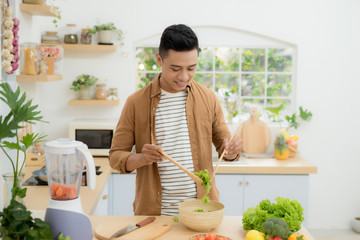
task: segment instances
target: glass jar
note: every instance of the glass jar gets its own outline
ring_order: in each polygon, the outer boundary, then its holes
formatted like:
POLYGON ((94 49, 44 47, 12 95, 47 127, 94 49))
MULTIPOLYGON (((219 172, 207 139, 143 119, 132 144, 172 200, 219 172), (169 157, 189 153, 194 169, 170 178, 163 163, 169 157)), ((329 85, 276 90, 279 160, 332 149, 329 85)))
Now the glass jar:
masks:
POLYGON ((36 65, 37 67, 36 60, 37 48, 37 44, 35 43, 26 42, 21 45, 20 58, 21 74, 31 75, 35 75, 37 74, 37 70, 36 65))
MULTIPOLYGON (((9 205, 12 198, 12 189, 14 185, 14 174, 12 173, 5 173, 2 175, 3 177, 6 188, 5 195, 6 193, 6 198, 5 202, 4 207, 6 207, 9 205)), ((22 184, 24 179, 25 173, 21 173, 17 178, 17 182, 16 186, 20 188, 21 188, 22 184)), ((15 198, 16 202, 17 201, 23 204, 24 204, 24 199, 17 196, 15 198)))
POLYGON ((64 43, 69 44, 77 44, 78 42, 78 38, 76 28, 76 24, 66 24, 66 28, 64 38, 64 43))
POLYGON ((63 49, 61 46, 41 45, 38 47, 38 51, 40 56, 39 61, 40 59, 39 66, 39 74, 43 76, 44 72, 48 75, 59 74, 59 70, 60 66, 59 65, 61 60, 63 56, 63 49))
POLYGON ((89 29, 85 28, 83 28, 81 32, 81 44, 91 44, 92 39, 92 35, 89 31, 89 29))
POLYGON ((105 100, 108 96, 108 92, 105 87, 107 86, 104 84, 97 84, 96 87, 97 89, 95 94, 95 98, 98 100, 105 100))
POLYGON ((109 91, 109 95, 108 99, 110 100, 114 100, 118 99, 118 92, 117 88, 110 88, 109 91))

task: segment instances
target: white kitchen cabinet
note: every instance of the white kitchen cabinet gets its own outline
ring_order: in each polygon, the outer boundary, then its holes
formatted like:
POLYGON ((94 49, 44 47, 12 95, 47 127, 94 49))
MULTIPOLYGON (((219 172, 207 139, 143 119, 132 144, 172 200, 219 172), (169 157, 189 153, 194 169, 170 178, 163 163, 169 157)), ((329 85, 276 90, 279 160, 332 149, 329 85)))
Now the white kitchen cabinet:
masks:
POLYGON ((109 215, 134 215, 133 208, 133 202, 135 198, 135 188, 136 174, 111 174, 109 181, 109 215))
POLYGON ((250 207, 256 207, 261 200, 268 199, 275 203, 275 199, 280 196, 286 198, 298 200, 304 209, 304 216, 305 220, 303 224, 306 226, 307 213, 308 207, 309 175, 255 175, 221 174, 216 174, 216 184, 220 194, 220 201, 226 206, 225 215, 234 216, 242 216, 245 211, 250 207))
POLYGON ((109 196, 108 198, 109 192, 109 183, 107 183, 104 188, 104 189, 103 193, 102 193, 98 204, 93 214, 94 215, 109 215, 109 196))

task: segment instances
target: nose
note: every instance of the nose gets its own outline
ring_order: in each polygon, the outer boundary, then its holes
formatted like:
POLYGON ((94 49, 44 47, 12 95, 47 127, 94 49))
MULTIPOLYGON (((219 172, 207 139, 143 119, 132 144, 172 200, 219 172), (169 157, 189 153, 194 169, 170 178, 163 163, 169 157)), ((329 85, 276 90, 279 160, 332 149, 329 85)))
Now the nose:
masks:
POLYGON ((189 75, 187 71, 188 70, 181 70, 180 72, 179 70, 178 78, 179 80, 184 81, 188 81, 189 75))

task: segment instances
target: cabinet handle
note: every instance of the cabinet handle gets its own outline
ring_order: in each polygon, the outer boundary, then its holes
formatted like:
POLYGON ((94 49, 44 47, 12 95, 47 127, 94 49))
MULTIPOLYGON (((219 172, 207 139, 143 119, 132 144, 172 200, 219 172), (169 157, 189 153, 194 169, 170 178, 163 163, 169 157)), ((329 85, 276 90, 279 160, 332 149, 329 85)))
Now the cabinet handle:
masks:
POLYGON ((246 185, 249 185, 249 181, 246 181, 246 185))
POLYGON ((243 183, 243 181, 241 181, 240 180, 239 185, 242 185, 243 183))
POLYGON ((103 195, 102 199, 104 199, 104 200, 108 198, 108 195, 103 195))

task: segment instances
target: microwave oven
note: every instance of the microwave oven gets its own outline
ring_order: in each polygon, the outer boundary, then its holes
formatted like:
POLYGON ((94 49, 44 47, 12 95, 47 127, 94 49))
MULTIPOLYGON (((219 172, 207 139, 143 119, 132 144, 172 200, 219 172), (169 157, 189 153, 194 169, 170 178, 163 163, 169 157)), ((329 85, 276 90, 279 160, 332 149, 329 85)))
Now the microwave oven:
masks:
POLYGON ((112 141, 113 135, 114 135, 117 123, 117 120, 113 119, 75 119, 69 123, 69 138, 85 143, 88 147, 89 150, 93 156, 108 156, 112 141))

